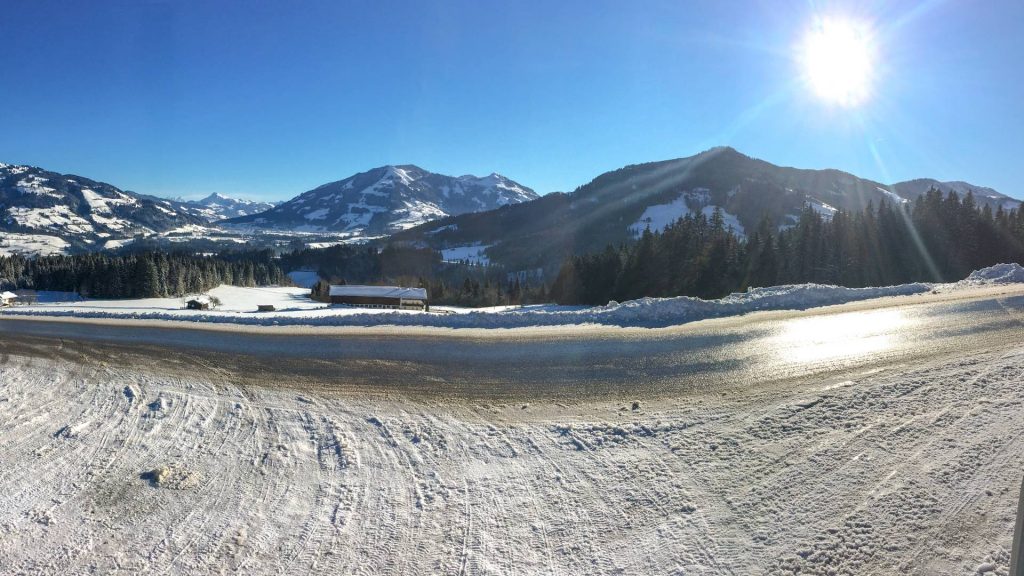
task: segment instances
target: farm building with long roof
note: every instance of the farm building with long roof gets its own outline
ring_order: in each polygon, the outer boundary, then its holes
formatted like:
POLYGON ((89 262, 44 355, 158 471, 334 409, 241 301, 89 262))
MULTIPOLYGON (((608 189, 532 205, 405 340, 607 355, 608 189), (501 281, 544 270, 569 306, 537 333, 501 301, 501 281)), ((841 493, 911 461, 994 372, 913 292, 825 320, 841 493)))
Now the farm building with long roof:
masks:
POLYGON ((412 309, 429 310, 428 296, 426 289, 388 286, 340 285, 331 285, 329 292, 329 302, 333 304, 345 304, 355 306, 381 308, 412 309))

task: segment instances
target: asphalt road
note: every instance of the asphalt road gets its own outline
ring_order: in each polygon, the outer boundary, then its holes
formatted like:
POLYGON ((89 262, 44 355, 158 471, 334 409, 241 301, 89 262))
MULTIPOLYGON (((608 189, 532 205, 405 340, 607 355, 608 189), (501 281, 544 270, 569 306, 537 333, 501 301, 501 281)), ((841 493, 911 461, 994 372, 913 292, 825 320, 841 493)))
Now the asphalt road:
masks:
POLYGON ((968 352, 1012 347, 1024 341, 1024 296, 1020 292, 950 300, 884 300, 874 307, 861 305, 798 313, 763 313, 726 321, 707 321, 674 328, 646 330, 612 328, 579 332, 527 333, 504 331, 497 337, 467 338, 444 330, 388 333, 318 330, 297 334, 265 329, 229 332, 173 327, 160 323, 123 325, 116 322, 86 323, 0 318, 0 347, 3 353, 62 358, 144 368, 167 372, 221 377, 228 381, 370 392, 491 397, 603 395, 672 395, 689 390, 710 390, 783 385, 794 380, 840 378, 844 374, 968 352))

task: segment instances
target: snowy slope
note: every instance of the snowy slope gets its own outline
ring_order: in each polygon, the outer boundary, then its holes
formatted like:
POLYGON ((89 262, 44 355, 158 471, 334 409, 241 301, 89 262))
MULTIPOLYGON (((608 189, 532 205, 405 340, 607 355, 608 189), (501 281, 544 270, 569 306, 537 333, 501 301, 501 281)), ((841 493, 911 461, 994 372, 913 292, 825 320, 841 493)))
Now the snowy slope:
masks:
POLYGON ((59 236, 36 234, 25 234, 6 232, 0 232, 0 256, 23 255, 27 256, 38 255, 52 255, 64 253, 70 246, 68 242, 59 236))
POLYGON ((82 177, 55 173, 35 167, 0 164, 0 232, 4 237, 0 242, 8 252, 35 253, 54 253, 72 248, 99 249, 108 241, 158 233, 183 226, 198 224, 202 220, 174 202, 123 191, 113 186, 82 177))
POLYGON ((443 262, 467 262, 474 265, 488 265, 490 262, 486 254, 486 250, 491 246, 476 244, 468 246, 451 247, 441 250, 443 262))
POLYGON ((433 173, 411 165, 381 167, 321 186, 260 214, 231 219, 225 224, 300 231, 335 231, 367 236, 387 234, 451 215, 482 211, 527 201, 538 197, 533 191, 497 174, 481 178, 473 176, 452 177, 433 173))
POLYGON ((737 217, 718 206, 709 203, 708 190, 699 188, 692 191, 685 192, 671 202, 664 204, 656 204, 647 207, 639 219, 629 227, 630 232, 636 235, 642 234, 646 228, 654 232, 661 232, 668 226, 687 215, 701 214, 710 221, 717 207, 720 211, 726 227, 739 236, 745 238, 745 230, 737 217))
MULTIPOLYGON (((657 390, 634 376, 611 395, 594 396, 585 384, 552 399, 549 382, 521 383, 505 396, 463 398, 454 390, 491 388, 460 369, 465 341, 408 345, 409 368, 397 381, 362 393, 363 385, 337 393, 363 363, 277 383, 254 370, 209 364, 215 357, 179 352, 155 369, 131 363, 9 353, 0 367, 0 463, 0 520, 6 532, 0 543, 4 572, 14 574, 232 574, 289 576, 315 574, 776 575, 1007 575, 1022 460, 1021 421, 1023 356, 1019 350, 959 353, 924 363, 895 363, 876 370, 788 380, 785 385, 723 386, 680 372, 681 387, 657 390), (442 378, 429 378, 416 368, 440 362, 448 367, 442 378)), ((530 358, 494 363, 494 379, 504 381, 530 358)), ((552 342, 571 359, 580 357, 575 342, 552 342)), ((273 362, 275 354, 245 360, 273 362)))

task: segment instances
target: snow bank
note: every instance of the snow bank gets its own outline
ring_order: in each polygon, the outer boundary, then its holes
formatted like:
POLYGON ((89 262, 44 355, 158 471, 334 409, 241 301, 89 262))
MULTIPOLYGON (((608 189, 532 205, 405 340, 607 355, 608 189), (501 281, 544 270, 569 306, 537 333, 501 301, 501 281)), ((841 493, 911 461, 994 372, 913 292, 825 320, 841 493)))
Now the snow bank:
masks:
POLYGON ((1019 283, 1024 282, 1024 267, 1016 263, 1005 263, 996 265, 972 272, 966 279, 956 284, 969 286, 991 284, 1019 283))
POLYGON ((559 306, 554 305, 476 309, 434 307, 433 312, 406 310, 373 310, 341 306, 329 306, 309 300, 305 290, 298 288, 243 288, 222 286, 210 292, 224 303, 218 310, 206 311, 181 310, 181 299, 161 299, 75 302, 10 308, 0 314, 105 318, 152 319, 252 325, 367 326, 415 326, 461 328, 509 328, 595 324, 626 327, 665 327, 706 319, 740 315, 756 311, 777 310, 799 310, 883 297, 918 294, 938 289, 948 291, 992 284, 1024 282, 1024 268, 1017 264, 1001 264, 972 273, 966 280, 951 284, 914 283, 887 287, 852 288, 814 284, 788 285, 754 289, 715 300, 705 300, 693 297, 647 298, 595 307, 559 306), (256 304, 274 304, 279 311, 269 313, 255 313, 256 304))

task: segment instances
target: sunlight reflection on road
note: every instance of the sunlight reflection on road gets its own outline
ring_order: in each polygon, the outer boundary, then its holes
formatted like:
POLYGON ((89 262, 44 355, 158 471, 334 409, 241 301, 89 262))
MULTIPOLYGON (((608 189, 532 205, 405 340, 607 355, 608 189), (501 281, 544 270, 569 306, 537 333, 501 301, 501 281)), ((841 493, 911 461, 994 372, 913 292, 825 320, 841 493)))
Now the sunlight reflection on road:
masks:
POLYGON ((900 331, 912 322, 901 310, 880 310, 867 312, 858 312, 793 320, 785 324, 776 341, 780 353, 785 360, 797 363, 809 363, 851 358, 879 353, 893 348, 900 331))

